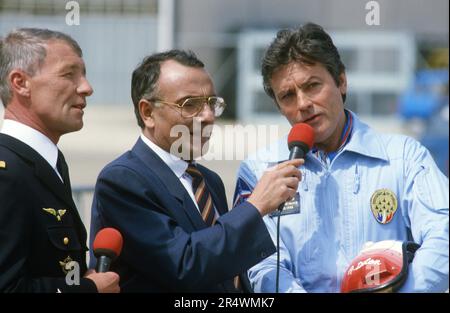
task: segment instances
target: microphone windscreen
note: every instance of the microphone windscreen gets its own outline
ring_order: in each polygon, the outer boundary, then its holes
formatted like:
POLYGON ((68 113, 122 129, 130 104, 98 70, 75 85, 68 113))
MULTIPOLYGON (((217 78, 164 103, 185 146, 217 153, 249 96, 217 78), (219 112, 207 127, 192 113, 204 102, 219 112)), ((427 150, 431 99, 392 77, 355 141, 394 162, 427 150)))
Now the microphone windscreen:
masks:
POLYGON ((120 255, 122 249, 123 241, 122 236, 119 231, 113 228, 104 228, 98 232, 93 243, 93 250, 96 255, 102 251, 110 251, 114 253, 116 257, 120 255))
POLYGON ((290 148, 292 144, 296 142, 302 142, 304 143, 311 149, 314 143, 314 132, 313 128, 309 125, 305 123, 298 123, 294 125, 289 133, 288 138, 288 145, 290 148))

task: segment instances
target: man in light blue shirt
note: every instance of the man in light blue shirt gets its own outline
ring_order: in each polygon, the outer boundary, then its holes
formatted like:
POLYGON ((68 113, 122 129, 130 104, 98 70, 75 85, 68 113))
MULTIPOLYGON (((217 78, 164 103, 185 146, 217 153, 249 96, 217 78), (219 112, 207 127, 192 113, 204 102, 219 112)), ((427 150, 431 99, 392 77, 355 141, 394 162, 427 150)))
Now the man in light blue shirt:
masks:
MULTIPOLYGON (((353 112, 343 109, 347 87, 345 69, 337 50, 328 34, 320 26, 309 23, 297 29, 280 31, 263 58, 262 73, 266 93, 273 98, 280 111, 292 125, 296 123, 307 123, 314 129, 315 145, 305 158, 305 164, 301 167, 302 179, 298 188, 299 208, 281 213, 280 222, 280 248, 279 292, 339 292, 342 279, 347 268, 366 242, 376 242, 384 240, 414 241, 420 245, 409 268, 408 277, 399 292, 441 292, 447 290, 449 285, 449 205, 448 178, 440 172, 427 149, 415 140, 406 136, 379 134, 361 121, 353 112)), ((284 138, 244 161, 240 166, 235 194, 235 204, 243 202, 251 193, 255 185, 266 169, 289 158, 288 141, 284 138)), ((274 254, 253 267, 247 272, 255 292, 274 292, 276 287, 277 258, 274 254)), ((277 217, 270 215, 263 217, 273 240, 276 241, 277 217)))

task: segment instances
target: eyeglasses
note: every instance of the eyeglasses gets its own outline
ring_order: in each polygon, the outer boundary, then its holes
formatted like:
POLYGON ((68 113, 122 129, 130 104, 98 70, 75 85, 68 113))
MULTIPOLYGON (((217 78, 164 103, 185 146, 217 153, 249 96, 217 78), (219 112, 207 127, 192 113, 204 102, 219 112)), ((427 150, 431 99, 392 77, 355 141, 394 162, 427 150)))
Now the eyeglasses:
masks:
POLYGON ((181 115, 186 118, 194 117, 200 113, 204 108, 207 103, 213 112, 215 117, 219 117, 223 112, 225 108, 226 104, 222 97, 210 96, 212 97, 198 97, 188 98, 184 100, 181 104, 169 102, 162 100, 157 99, 149 100, 158 103, 159 103, 177 107, 181 109, 181 115))

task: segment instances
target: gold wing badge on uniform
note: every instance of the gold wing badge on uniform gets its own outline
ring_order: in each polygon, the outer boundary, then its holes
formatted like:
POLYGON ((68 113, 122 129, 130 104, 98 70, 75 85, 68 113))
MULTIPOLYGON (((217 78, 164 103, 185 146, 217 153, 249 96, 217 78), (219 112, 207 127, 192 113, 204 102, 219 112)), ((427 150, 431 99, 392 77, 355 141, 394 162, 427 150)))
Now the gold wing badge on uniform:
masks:
POLYGON ((66 209, 62 209, 56 210, 52 208, 43 208, 44 211, 54 216, 55 216, 58 221, 61 221, 62 217, 63 217, 67 210, 66 209))
POLYGON ((2 160, 0 160, 0 169, 6 169, 6 162, 2 160))
POLYGON ((66 212, 66 209, 59 209, 58 212, 57 219, 60 221, 62 217, 63 217, 66 212))
POLYGON ((371 198, 370 202, 371 206, 371 210, 376 220, 381 224, 386 224, 392 221, 394 215, 397 210, 397 200, 395 194, 391 190, 387 189, 379 189, 374 192, 371 198))

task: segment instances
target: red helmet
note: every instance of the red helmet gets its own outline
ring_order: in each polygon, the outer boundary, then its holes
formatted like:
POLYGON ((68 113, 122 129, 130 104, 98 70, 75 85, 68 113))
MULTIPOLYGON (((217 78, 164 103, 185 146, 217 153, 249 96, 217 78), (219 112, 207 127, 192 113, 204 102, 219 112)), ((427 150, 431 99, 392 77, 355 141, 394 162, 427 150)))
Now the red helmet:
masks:
POLYGON ((387 240, 374 243, 372 242, 367 242, 357 257, 353 260, 344 274, 341 285, 341 292, 349 293, 350 292, 393 292, 398 290, 404 282, 407 276, 408 266, 414 256, 415 251, 419 248, 419 245, 413 242, 405 242, 390 240, 387 240))

